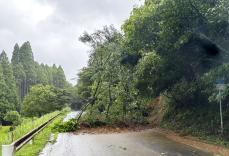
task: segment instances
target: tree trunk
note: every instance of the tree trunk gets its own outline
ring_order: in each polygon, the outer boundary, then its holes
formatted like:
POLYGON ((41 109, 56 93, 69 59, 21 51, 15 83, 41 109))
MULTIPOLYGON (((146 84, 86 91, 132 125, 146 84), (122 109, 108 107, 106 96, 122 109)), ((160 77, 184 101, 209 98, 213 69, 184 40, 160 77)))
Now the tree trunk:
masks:
POLYGON ((77 122, 79 122, 81 118, 83 113, 91 103, 92 107, 93 106, 96 100, 97 94, 101 81, 100 79, 97 84, 96 88, 91 101, 89 100, 87 104, 82 108, 80 113, 77 119, 77 122))
POLYGON ((108 89, 109 97, 109 103, 107 109, 106 117, 108 120, 110 108, 113 102, 111 95, 111 85, 109 82, 109 91, 108 89))

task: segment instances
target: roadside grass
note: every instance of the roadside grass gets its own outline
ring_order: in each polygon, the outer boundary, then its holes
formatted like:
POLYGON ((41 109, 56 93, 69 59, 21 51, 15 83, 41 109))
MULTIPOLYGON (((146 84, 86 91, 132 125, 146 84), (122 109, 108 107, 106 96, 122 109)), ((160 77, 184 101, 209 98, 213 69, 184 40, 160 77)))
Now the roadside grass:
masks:
POLYGON ((60 114, 60 111, 57 111, 50 113, 43 116, 39 118, 24 118, 22 124, 21 124, 14 129, 13 132, 8 133, 8 135, 3 141, 4 144, 9 144, 23 136, 35 128, 39 126, 47 121, 58 114, 59 112, 60 114))
MULTIPOLYGON (((38 156, 39 154, 45 146, 50 140, 50 137, 53 132, 52 130, 54 126, 54 125, 58 124, 62 122, 67 113, 66 111, 59 116, 49 125, 33 139, 33 143, 31 144, 27 144, 20 150, 16 153, 16 156, 38 156)), ((52 144, 53 143, 56 141, 58 132, 55 132, 54 135, 54 140, 52 140, 52 144)))
POLYGON ((9 126, 0 126, 0 153, 1 151, 0 156, 2 155, 2 151, 1 153, 2 149, 2 143, 5 138, 7 138, 8 134, 8 132, 10 128, 9 126))
POLYGON ((10 128, 10 126, 4 126, 0 127, 0 156, 2 156, 2 145, 5 144, 9 144, 23 136, 35 128, 39 126, 47 121, 59 113, 60 113, 60 111, 56 111, 45 115, 39 118, 24 118, 21 125, 17 126, 14 130, 13 132, 9 132, 10 128))

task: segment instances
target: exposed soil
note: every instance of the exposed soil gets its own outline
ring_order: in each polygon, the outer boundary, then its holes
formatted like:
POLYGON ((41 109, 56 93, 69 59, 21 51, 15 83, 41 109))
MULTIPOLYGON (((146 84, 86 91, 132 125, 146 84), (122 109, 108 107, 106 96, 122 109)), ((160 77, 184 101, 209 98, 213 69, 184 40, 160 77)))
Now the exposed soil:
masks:
POLYGON ((147 129, 151 129, 151 127, 147 126, 131 126, 121 127, 105 126, 92 128, 85 126, 81 126, 81 128, 75 132, 73 133, 76 134, 103 134, 120 133, 137 132, 142 131, 147 129))
MULTIPOLYGON (((197 138, 189 136, 181 136, 173 131, 159 128, 155 128, 154 130, 159 133, 174 141, 191 146, 195 148, 200 149, 207 152, 214 153, 218 155, 227 156, 229 156, 229 149, 227 149, 223 147, 217 145, 213 145, 205 143, 197 138)), ((160 125, 164 115, 166 111, 165 103, 165 99, 161 96, 152 101, 151 108, 152 111, 151 112, 149 120, 149 124, 152 126, 157 127, 160 125)))
POLYGON ((216 154, 216 155, 225 156, 229 156, 229 149, 222 147, 218 145, 215 145, 204 143, 199 139, 195 137, 189 136, 181 136, 178 134, 172 131, 164 129, 159 128, 155 128, 154 130, 159 133, 162 134, 168 138, 174 141, 191 146, 197 149, 203 150, 203 151, 216 154))
POLYGON ((165 100, 166 99, 162 97, 164 96, 161 96, 152 101, 151 105, 150 103, 150 107, 151 111, 150 116, 148 120, 150 124, 150 125, 155 126, 159 126, 161 123, 163 119, 164 115, 166 111, 165 100))

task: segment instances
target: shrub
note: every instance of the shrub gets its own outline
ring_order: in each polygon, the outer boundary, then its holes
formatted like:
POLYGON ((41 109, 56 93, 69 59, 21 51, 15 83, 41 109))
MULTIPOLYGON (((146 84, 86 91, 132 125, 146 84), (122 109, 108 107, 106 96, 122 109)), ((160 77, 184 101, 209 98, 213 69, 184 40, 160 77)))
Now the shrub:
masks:
POLYGON ((4 118, 5 121, 9 122, 14 126, 18 126, 21 122, 21 118, 20 114, 16 111, 11 111, 7 112, 6 116, 4 118))
POLYGON ((53 130, 56 131, 64 133, 67 132, 72 132, 79 128, 79 123, 75 120, 77 119, 70 119, 69 121, 61 123, 54 125, 53 130))
POLYGON ((63 114, 64 113, 67 113, 71 111, 71 108, 70 107, 66 107, 62 109, 63 114))
POLYGON ((33 86, 30 91, 29 94, 27 94, 24 100, 22 109, 25 116, 30 117, 39 117, 43 115, 57 110, 61 110, 63 108, 68 104, 69 100, 69 95, 65 90, 57 88, 53 86, 45 85, 35 85, 37 86, 33 86))

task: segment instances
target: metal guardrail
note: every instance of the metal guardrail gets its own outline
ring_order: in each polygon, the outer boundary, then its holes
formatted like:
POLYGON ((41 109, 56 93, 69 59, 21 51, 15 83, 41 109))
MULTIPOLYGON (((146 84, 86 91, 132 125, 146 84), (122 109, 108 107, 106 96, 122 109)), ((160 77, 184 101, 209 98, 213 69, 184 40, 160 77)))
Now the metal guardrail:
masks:
POLYGON ((2 145, 2 156, 14 156, 16 152, 17 151, 18 151, 31 140, 40 132, 50 124, 48 123, 51 123, 55 118, 61 114, 60 112, 59 114, 58 114, 43 124, 38 127, 34 129, 33 130, 22 137, 9 145, 2 145))

